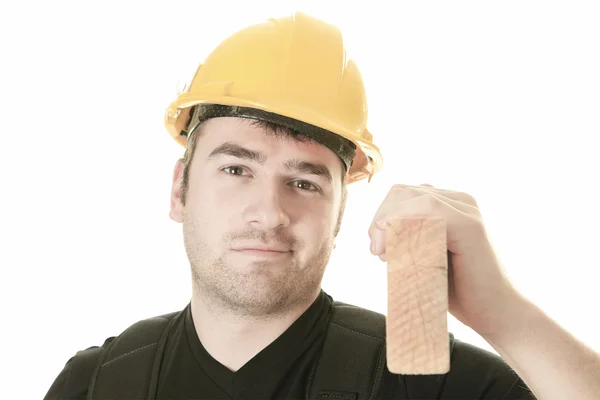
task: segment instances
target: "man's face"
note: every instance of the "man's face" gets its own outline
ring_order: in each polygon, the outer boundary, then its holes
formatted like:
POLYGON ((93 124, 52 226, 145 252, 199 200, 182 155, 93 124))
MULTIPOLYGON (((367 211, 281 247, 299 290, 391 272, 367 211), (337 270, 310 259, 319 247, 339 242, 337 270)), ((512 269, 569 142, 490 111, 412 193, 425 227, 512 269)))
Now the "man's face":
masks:
POLYGON ((183 223, 184 243, 191 266, 195 292, 227 309, 250 316, 266 316, 284 312, 297 305, 306 303, 318 293, 323 275, 334 245, 334 233, 340 209, 342 164, 336 154, 321 144, 296 141, 286 137, 277 137, 263 128, 252 126, 249 120, 238 118, 213 118, 203 124, 189 173, 189 183, 185 205, 181 205, 180 192, 182 166, 180 162, 176 165, 171 203, 171 219, 183 223), (274 251, 248 250, 261 248, 274 251))

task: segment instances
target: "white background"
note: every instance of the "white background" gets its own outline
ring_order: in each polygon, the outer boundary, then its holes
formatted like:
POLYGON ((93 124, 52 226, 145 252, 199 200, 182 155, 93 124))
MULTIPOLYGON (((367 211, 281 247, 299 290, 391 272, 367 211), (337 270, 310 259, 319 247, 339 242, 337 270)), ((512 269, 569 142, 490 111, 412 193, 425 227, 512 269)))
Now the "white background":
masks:
MULTIPOLYGON (((165 108, 175 97, 178 80, 187 80, 210 50, 229 34, 246 25, 301 10, 340 26, 347 40, 348 50, 363 72, 369 100, 371 130, 384 155, 384 169, 369 183, 353 184, 341 234, 322 286, 336 299, 386 313, 386 264, 370 254, 367 230, 377 208, 394 183, 429 184, 472 194, 479 202, 487 229, 506 270, 518 288, 564 327, 595 350, 600 352, 600 327, 598 322, 600 213, 598 205, 600 106, 600 9, 597 2, 405 2, 349 6, 344 2, 301 2, 185 2, 149 2, 9 3, 0 7, 1 74, 0 197, 0 246, 3 366, 1 398, 42 398, 68 359, 78 351, 99 344, 139 319, 183 309, 191 295, 189 268, 182 241, 181 226, 167 218, 173 166, 184 150, 171 139, 162 125, 165 108)), ((494 351, 481 337, 449 316, 449 329, 461 340, 494 351)))

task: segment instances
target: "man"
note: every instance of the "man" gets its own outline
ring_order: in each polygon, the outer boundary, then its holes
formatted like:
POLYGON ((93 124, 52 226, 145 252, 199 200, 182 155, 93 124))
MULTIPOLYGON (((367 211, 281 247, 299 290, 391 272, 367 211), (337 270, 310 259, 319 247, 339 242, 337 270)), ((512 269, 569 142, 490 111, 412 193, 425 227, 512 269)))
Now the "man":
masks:
POLYGON ((186 149, 184 157, 175 164, 169 217, 183 225, 185 246, 192 270, 193 298, 182 311, 136 323, 129 330, 71 358, 46 395, 46 399, 97 398, 216 399, 271 399, 328 398, 351 399, 534 399, 574 399, 591 400, 600 396, 600 363, 598 355, 579 343, 515 290, 504 273, 487 238, 475 199, 468 194, 422 186, 395 185, 375 214, 370 231, 372 253, 386 261, 385 224, 392 218, 418 216, 443 217, 447 222, 449 259, 449 312, 484 337, 500 353, 500 357, 450 337, 452 352, 450 373, 442 375, 403 376, 390 373, 385 365, 381 315, 354 307, 340 307, 321 288, 321 280, 339 232, 345 206, 347 184, 372 177, 380 168, 383 160, 366 127, 367 117, 364 88, 356 65, 346 58, 338 29, 298 12, 291 18, 281 18, 247 28, 224 40, 199 68, 191 84, 167 110, 167 129, 186 149))

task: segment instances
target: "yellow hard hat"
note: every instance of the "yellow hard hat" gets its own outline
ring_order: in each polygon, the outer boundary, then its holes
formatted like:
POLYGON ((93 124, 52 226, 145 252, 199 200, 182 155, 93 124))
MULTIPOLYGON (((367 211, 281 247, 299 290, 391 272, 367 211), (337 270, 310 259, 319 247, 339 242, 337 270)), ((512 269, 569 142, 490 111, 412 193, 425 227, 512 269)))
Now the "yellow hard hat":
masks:
POLYGON ((190 125, 214 116, 240 116, 267 120, 285 125, 309 136, 326 145, 340 156, 347 166, 347 182, 352 183, 373 176, 381 168, 383 160, 379 149, 372 141, 372 136, 367 129, 367 104, 363 80, 355 63, 347 58, 340 30, 334 26, 297 11, 293 16, 274 19, 242 29, 221 42, 198 68, 190 84, 166 110, 165 125, 171 136, 184 147, 195 126, 190 125), (213 106, 208 115, 200 116, 193 114, 200 104, 213 106))

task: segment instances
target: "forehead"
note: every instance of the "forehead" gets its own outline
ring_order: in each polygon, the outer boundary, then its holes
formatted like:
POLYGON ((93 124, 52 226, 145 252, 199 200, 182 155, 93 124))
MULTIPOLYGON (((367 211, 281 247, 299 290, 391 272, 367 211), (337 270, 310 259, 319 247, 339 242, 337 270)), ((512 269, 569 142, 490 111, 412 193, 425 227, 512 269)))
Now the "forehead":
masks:
POLYGON ((195 150, 208 154, 216 147, 226 142, 233 142, 251 148, 267 151, 269 155, 279 154, 283 157, 290 156, 304 158, 324 163, 331 167, 339 167, 335 171, 342 168, 342 162, 334 152, 325 146, 309 138, 297 138, 280 129, 275 130, 270 127, 247 118, 227 117, 211 118, 203 123, 195 134, 199 135, 198 141, 203 143, 195 150))

